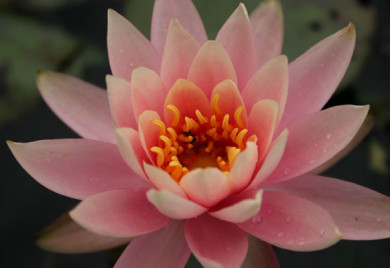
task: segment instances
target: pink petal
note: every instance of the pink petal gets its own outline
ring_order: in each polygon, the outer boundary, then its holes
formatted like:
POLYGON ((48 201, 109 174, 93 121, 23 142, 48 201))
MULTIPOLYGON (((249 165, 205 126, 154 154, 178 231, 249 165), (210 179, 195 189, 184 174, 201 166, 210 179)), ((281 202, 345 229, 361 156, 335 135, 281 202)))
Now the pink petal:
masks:
POLYGON ((167 105, 172 105, 176 107, 180 112, 180 119, 179 123, 182 124, 185 122, 184 119, 185 116, 192 118, 197 118, 195 112, 198 109, 203 115, 207 117, 211 116, 211 109, 209 101, 203 91, 197 86, 191 82, 183 79, 176 80, 176 82, 168 93, 168 94, 165 100, 164 109, 165 121, 169 126, 173 119, 173 115, 172 111, 167 108, 167 105))
POLYGON ((216 41, 222 44, 230 56, 237 74, 238 88, 243 89, 250 78, 256 70, 256 54, 254 41, 251 27, 247 11, 244 5, 242 2, 225 23, 217 34, 216 41))
POLYGON ((44 186, 53 191, 72 198, 82 199, 90 195, 109 190, 124 188, 140 188, 147 187, 147 184, 131 171, 121 158, 116 145, 97 141, 81 139, 60 139, 58 140, 44 140, 27 143, 20 143, 8 142, 8 145, 17 160, 28 173, 44 186))
POLYGON ((277 168, 267 179, 265 183, 269 184, 285 180, 308 172, 318 167, 330 159, 346 146, 352 139, 357 132, 366 117, 369 107, 367 106, 360 106, 344 105, 342 106, 336 106, 310 115, 302 120, 297 122, 289 127, 289 136, 283 156, 277 168))
POLYGON ((142 147, 146 153, 151 163, 155 163, 156 158, 154 153, 150 151, 151 148, 159 145, 159 138, 160 128, 156 125, 151 122, 154 120, 160 120, 160 117, 157 112, 148 110, 143 112, 140 116, 138 121, 139 123, 139 135, 142 147))
POLYGON ((273 143, 264 159, 263 163, 250 184, 247 188, 255 188, 263 182, 275 169, 278 165, 283 155, 287 141, 288 134, 288 130, 286 128, 273 143))
POLYGON ((152 110, 158 112, 160 116, 163 116, 163 87, 159 75, 153 71, 149 69, 143 67, 139 67, 134 70, 132 76, 131 85, 132 105, 134 108, 134 115, 137 121, 142 112, 146 110, 152 110))
POLYGON ((289 91, 285 111, 279 129, 283 129, 293 122, 308 114, 319 111, 329 99, 339 84, 346 71, 352 56, 355 42, 355 31, 354 27, 351 23, 349 26, 323 40, 312 47, 289 65, 289 91))
POLYGON ((278 105, 275 100, 260 100, 253 106, 248 119, 248 128, 250 135, 255 134, 258 139, 257 146, 258 144, 258 162, 260 163, 263 159, 270 145, 275 129, 276 124, 276 120, 278 113, 278 105))
POLYGON ((205 214, 197 218, 186 221, 185 228, 184 230, 188 245, 195 256, 204 267, 240 267, 244 259, 248 249, 248 242, 246 234, 243 232, 233 224, 218 220, 205 214))
POLYGON ((153 44, 162 55, 165 47, 168 30, 168 26, 172 18, 177 18, 186 30, 201 44, 205 43, 207 40, 207 36, 203 24, 199 15, 191 0, 159 0, 155 2, 153 12, 152 21, 151 36, 151 40, 153 44))
POLYGON ((228 196, 231 192, 231 186, 229 180, 223 172, 216 168, 205 168, 203 169, 199 168, 191 171, 182 177, 180 184, 182 188, 189 198, 201 205, 206 207, 210 207, 216 204, 223 199, 228 196))
POLYGON ((177 79, 182 78, 187 78, 188 73, 193 59, 198 51, 200 47, 199 43, 186 31, 177 19, 172 19, 170 23, 166 44, 164 51, 162 62, 161 71, 161 76, 166 92, 170 89, 177 79))
POLYGON ((390 198, 377 192, 350 182, 319 176, 309 175, 305 175, 270 187, 275 190, 290 193, 301 197, 311 201, 319 205, 328 211, 343 234, 343 239, 358 240, 366 240, 390 238, 390 198))
POLYGON ((89 253, 116 247, 129 242, 130 238, 117 238, 99 235, 86 230, 72 220, 67 213, 55 221, 40 234, 35 242, 41 248, 52 252, 69 254, 80 253, 89 253))
POLYGON ((95 139, 115 143, 115 138, 114 133, 115 123, 112 119, 106 93, 105 91, 93 85, 73 77, 63 74, 47 71, 43 71, 38 74, 37 79, 37 85, 43 98, 57 116, 82 137, 90 139, 95 139))
POLYGON ((167 190, 180 196, 185 197, 187 196, 185 194, 177 182, 165 171, 155 166, 144 163, 144 168, 147 175, 151 182, 160 190, 167 190))
POLYGON ((230 180, 232 184, 233 193, 242 190, 246 186, 247 186, 253 175, 257 163, 258 157, 257 159, 258 150, 257 145, 252 142, 247 142, 245 150, 239 153, 234 162, 234 164, 230 172, 230 180))
POLYGON ((282 49, 283 37, 283 16, 280 1, 274 0, 269 1, 264 1, 251 13, 250 17, 250 21, 252 28, 256 50, 257 56, 257 66, 260 67, 269 60, 281 54, 282 49))
POLYGON ((192 81, 202 89, 209 98, 213 89, 218 83, 228 79, 232 80, 233 82, 237 84, 237 79, 234 67, 232 62, 227 51, 223 48, 221 44, 215 41, 209 41, 203 45, 195 57, 191 65, 188 76, 188 80, 192 81))
POLYGON ((176 268, 180 268, 184 267, 191 253, 191 252, 187 245, 184 234, 183 227, 184 223, 177 221, 173 221, 170 225, 155 232, 134 238, 130 245, 125 249, 113 268, 143 267, 176 268))
POLYGON ((197 217, 207 211, 207 209, 191 201, 186 198, 171 192, 167 190, 162 190, 158 191, 151 188, 147 193, 147 197, 150 202, 162 213, 167 216, 174 219, 185 219, 197 217))
POLYGON ((248 253, 242 266, 242 268, 251 268, 255 267, 268 268, 280 268, 279 262, 271 245, 258 239, 254 237, 249 235, 248 239, 249 243, 248 253))
POLYGON ((147 67, 159 73, 161 60, 160 56, 152 45, 129 21, 113 10, 109 8, 108 13, 108 27, 107 42, 109 58, 112 74, 117 77, 130 81, 133 69, 139 67, 147 67))
POLYGON ((231 196, 223 201, 210 211, 209 214, 219 219, 230 222, 237 223, 243 222, 249 219, 253 216, 259 212, 262 199, 262 190, 250 190, 239 194, 231 196))
POLYGON ((243 223, 238 224, 242 229, 262 240, 281 248, 297 251, 310 251, 323 249, 332 245, 341 239, 341 233, 337 228, 328 212, 326 210, 310 201, 284 193, 265 191, 264 193, 260 212, 249 220, 243 223))
POLYGON ((70 212, 70 216, 79 224, 83 227, 99 234, 117 237, 131 237, 151 232, 159 229, 167 225, 171 220, 160 213, 146 198, 146 190, 121 189, 102 193, 88 197, 84 200, 74 209, 70 212))
POLYGON ((106 75, 106 79, 108 98, 110 104, 111 112, 119 127, 126 127, 137 128, 137 124, 134 116, 133 109, 131 91, 130 83, 125 80, 110 75, 106 75))
POLYGON ((119 152, 124 160, 133 171, 139 176, 143 178, 148 181, 142 167, 142 163, 147 159, 144 149, 142 147, 139 137, 139 133, 133 129, 129 128, 117 128, 116 131, 117 140, 119 152))
POLYGON ((279 122, 283 114, 286 101, 287 97, 288 83, 288 62, 286 56, 282 55, 271 60, 264 64, 253 76, 249 81, 246 86, 242 92, 242 97, 246 107, 248 111, 251 111, 253 105, 259 101, 265 99, 270 99, 275 100, 278 104, 279 110, 277 119, 277 123, 279 122))

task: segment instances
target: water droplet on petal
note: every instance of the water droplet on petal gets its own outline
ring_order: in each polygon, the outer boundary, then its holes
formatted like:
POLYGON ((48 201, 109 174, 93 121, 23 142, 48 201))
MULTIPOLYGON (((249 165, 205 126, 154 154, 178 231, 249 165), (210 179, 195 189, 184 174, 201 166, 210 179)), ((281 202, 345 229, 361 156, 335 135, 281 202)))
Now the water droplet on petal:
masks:
POLYGON ((331 139, 332 135, 333 134, 329 133, 326 135, 326 137, 328 140, 331 139))
POLYGON ((309 161, 309 164, 311 164, 315 163, 315 160, 313 159, 309 161))
POLYGON ((112 42, 111 40, 109 44, 112 46, 113 46, 114 42, 113 44, 113 40, 112 42))
POLYGON ((298 243, 301 247, 302 246, 306 243, 303 241, 302 241, 298 243))
POLYGON ((280 232, 276 235, 279 237, 283 237, 284 235, 284 233, 282 232, 280 232))
POLYGON ((135 64, 131 62, 129 65, 131 66, 129 67, 133 67, 134 65, 135 64))
POLYGON ((292 171, 288 168, 287 167, 284 171, 284 175, 289 175, 291 172, 292 171))
POLYGON ((321 151, 324 153, 328 152, 327 151, 327 149, 325 148, 321 151))
POLYGON ((321 236, 324 236, 325 232, 325 230, 321 230, 320 233, 321 236))
POLYGON ((255 215, 257 216, 252 217, 251 221, 253 222, 251 223, 261 223, 262 221, 262 219, 260 215, 255 215))

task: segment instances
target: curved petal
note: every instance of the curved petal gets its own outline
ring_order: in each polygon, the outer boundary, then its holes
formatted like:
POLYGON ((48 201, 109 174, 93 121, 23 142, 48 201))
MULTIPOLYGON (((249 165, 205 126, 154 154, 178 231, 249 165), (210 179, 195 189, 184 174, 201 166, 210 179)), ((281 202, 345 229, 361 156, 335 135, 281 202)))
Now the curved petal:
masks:
POLYGON ((193 200, 199 204, 206 207, 210 207, 216 204, 223 199, 228 196, 231 192, 231 186, 229 180, 223 172, 216 168, 197 168, 199 169, 192 170, 181 178, 180 184, 182 188, 189 198, 193 200))
POLYGON ((139 67, 134 70, 132 74, 131 86, 132 106, 134 108, 133 112, 136 120, 138 121, 139 117, 143 111, 148 110, 152 110, 158 112, 161 117, 163 116, 163 87, 159 75, 153 71, 149 69, 143 67, 139 67))
POLYGON ((59 140, 44 140, 27 143, 20 143, 8 142, 8 145, 17 160, 27 172, 41 184, 51 190, 58 193, 72 198, 81 199, 100 192, 123 188, 142 188, 147 187, 146 183, 131 171, 121 158, 116 145, 97 141, 81 139, 61 139, 59 140))
POLYGON ((132 100, 130 83, 125 80, 110 75, 106 75, 106 79, 108 98, 111 110, 111 112, 119 127, 126 127, 137 128, 136 118, 134 117, 132 100))
POLYGON ((247 11, 244 4, 241 3, 225 23, 217 34, 216 41, 222 44, 230 56, 234 66, 237 76, 238 84, 238 88, 242 90, 250 78, 256 70, 256 54, 254 41, 251 27, 247 11))
POLYGON ((150 202, 162 213, 167 216, 174 219, 185 219, 197 217, 207 211, 207 209, 183 197, 171 192, 167 190, 162 190, 158 191, 151 188, 147 193, 147 197, 150 202))
POLYGON ((121 189, 105 192, 88 197, 84 200, 70 212, 70 216, 79 224, 83 227, 99 234, 117 237, 131 237, 151 232, 161 228, 169 224, 170 219, 160 213, 146 198, 146 190, 121 189))
POLYGON ((240 267, 244 259, 248 249, 248 242, 246 234, 243 232, 233 224, 221 221, 205 214, 194 219, 187 220, 184 229, 186 239, 189 247, 201 264, 205 267, 240 267))
POLYGON ((250 17, 250 21, 252 28, 256 50, 257 58, 257 66, 260 67, 269 60, 281 54, 282 49, 283 37, 283 16, 281 6, 279 0, 265 0, 251 13, 250 17))
POLYGON ((165 88, 166 93, 170 89, 177 79, 182 78, 187 78, 190 67, 193 59, 200 48, 199 44, 183 27, 177 19, 172 19, 169 27, 167 39, 162 60, 161 71, 161 78, 165 88))
POLYGON ((183 223, 178 221, 174 221, 170 225, 155 232, 134 238, 130 244, 121 255, 113 268, 144 267, 175 268, 181 268, 185 266, 185 264, 190 256, 191 252, 187 245, 184 234, 183 223))
POLYGON ((278 111, 277 124, 278 124, 283 114, 288 92, 288 62, 286 56, 282 55, 271 60, 264 64, 251 78, 242 92, 242 97, 248 112, 250 112, 254 104, 263 99, 270 99, 275 100, 278 104, 279 109, 278 111))
POLYGON ((139 118, 139 136, 141 143, 143 149, 146 154, 151 162, 155 164, 155 158, 153 154, 150 150, 153 146, 158 146, 160 129, 158 126, 152 123, 153 120, 160 120, 160 117, 157 112, 148 110, 142 113, 139 118))
POLYGON ((116 247, 130 242, 131 238, 117 238, 106 236, 102 236, 86 230, 72 220, 67 213, 59 218, 49 226, 42 231, 35 242, 41 248, 48 251, 59 253, 71 254, 78 253, 90 253, 98 251, 116 247))
POLYGON ((158 51, 163 55, 164 48, 166 41, 168 30, 168 26, 172 18, 177 18, 186 30, 201 44, 205 43, 207 40, 207 35, 200 17, 196 9, 191 0, 156 0, 154 6, 152 20, 151 37, 151 41, 158 51))
POLYGON ((258 140, 257 144, 258 146, 258 162, 260 163, 263 159, 271 143, 274 133, 276 124, 276 120, 278 113, 278 105, 276 101, 272 100, 260 100, 253 106, 248 119, 248 129, 250 135, 255 134, 258 140))
POLYGON ((271 245, 258 239, 254 237, 249 235, 248 239, 249 243, 249 247, 247 255, 243 264, 241 268, 252 268, 256 267, 267 268, 280 268, 279 262, 271 245))
POLYGON ((108 27, 107 42, 110 66, 113 75, 124 79, 130 82, 133 69, 139 67, 146 67, 158 72, 160 71, 161 57, 152 45, 129 21, 113 10, 109 8, 108 13, 108 27))
POLYGON ((177 182, 165 171, 155 166, 144 163, 144 168, 147 175, 151 182, 160 190, 167 190, 173 193, 183 197, 187 197, 177 182))
POLYGON ((129 128, 117 128, 116 132, 118 147, 120 153, 123 159, 134 172, 139 176, 143 178, 148 181, 145 174, 141 163, 147 159, 147 157, 139 139, 139 133, 133 129, 129 128))
POLYGON ((214 207, 212 211, 209 211, 209 214, 219 219, 230 222, 237 223, 243 222, 249 219, 259 212, 261 204, 262 198, 262 190, 250 190, 244 192, 237 195, 230 196, 215 207, 214 207))
POLYGON ((186 121, 184 119, 186 116, 192 118, 197 118, 195 111, 198 109, 204 116, 209 117, 211 114, 211 109, 210 104, 206 96, 202 90, 197 86, 191 82, 187 80, 183 79, 178 79, 168 93, 165 100, 164 107, 164 111, 165 123, 170 124, 173 120, 173 115, 172 111, 167 108, 167 105, 172 105, 176 107, 180 112, 180 118, 179 123, 182 124, 186 121))
POLYGON ((358 240, 366 240, 390 238, 390 198, 377 192, 350 182, 320 176, 308 175, 304 175, 297 178, 271 186, 275 191, 281 191, 296 195, 311 201, 319 205, 328 211, 343 234, 343 239, 358 240))
POLYGON ((107 92, 93 85, 68 75, 58 73, 50 71, 40 71, 37 77, 37 85, 43 98, 56 115, 78 134, 84 138, 100 140, 115 143, 115 134, 114 136, 115 123, 111 115, 107 97, 107 92))
POLYGON ((332 245, 341 239, 341 233, 337 228, 328 212, 326 210, 310 201, 284 193, 264 191, 262 203, 260 212, 249 220, 243 223, 238 224, 242 229, 262 240, 282 248, 297 251, 310 251, 323 249, 332 245))
POLYGON ((336 106, 310 115, 302 120, 297 122, 289 127, 289 136, 283 156, 277 168, 267 179, 264 183, 269 184, 281 181, 304 174, 318 167, 330 159, 346 146, 351 141, 363 122, 367 114, 369 106, 360 106, 344 105, 342 106, 336 106))
POLYGON ((331 96, 339 84, 345 73, 351 59, 355 43, 355 27, 351 24, 345 28, 323 40, 315 45, 295 60, 289 64, 289 92, 284 114, 279 129, 283 129, 293 122, 308 114, 319 111, 331 96))
POLYGON ((232 80, 233 82, 237 84, 237 78, 233 64, 226 50, 222 46, 221 44, 215 41, 209 41, 201 47, 194 59, 191 65, 188 76, 188 80, 192 81, 197 85, 203 90, 207 97, 209 97, 213 89, 218 83, 228 79, 232 80))

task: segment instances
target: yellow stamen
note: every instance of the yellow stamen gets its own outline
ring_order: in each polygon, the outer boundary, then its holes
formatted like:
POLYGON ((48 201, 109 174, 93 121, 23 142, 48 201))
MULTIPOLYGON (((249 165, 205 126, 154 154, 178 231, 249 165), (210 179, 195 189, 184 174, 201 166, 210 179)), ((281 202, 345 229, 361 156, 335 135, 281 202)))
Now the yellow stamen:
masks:
POLYGON ((152 147, 150 150, 153 152, 157 154, 157 166, 160 167, 164 164, 164 157, 165 159, 163 149, 159 147, 152 147))
POLYGON ((207 118, 203 116, 199 110, 196 110, 195 113, 197 117, 200 124, 202 125, 208 122, 208 119, 207 118))
POLYGON ((179 140, 186 143, 189 143, 193 141, 193 136, 185 136, 184 134, 180 134, 178 137, 179 140))
POLYGON ((236 143, 240 149, 244 149, 245 148, 244 139, 248 131, 247 129, 242 129, 237 136, 236 141, 236 143))
POLYGON ((177 134, 175 130, 174 129, 169 127, 168 129, 167 127, 167 132, 168 132, 171 138, 172 143, 173 143, 175 142, 177 138, 177 134))
POLYGON ((252 142, 257 143, 258 139, 256 135, 254 134, 250 136, 247 140, 247 141, 251 141, 252 142))
POLYGON ((170 139, 166 136, 160 136, 161 141, 163 141, 164 145, 164 150, 163 148, 164 156, 168 156, 172 144, 170 139))
POLYGON ((213 150, 214 144, 214 142, 213 141, 209 141, 208 145, 205 149, 205 152, 209 153, 213 150))
POLYGON ((239 130, 238 128, 234 128, 230 134, 230 137, 233 142, 237 142, 236 141, 237 134, 239 130))
POLYGON ((227 162, 223 160, 222 157, 218 156, 217 159, 217 163, 219 167, 222 171, 228 171, 229 169, 229 167, 227 163, 225 163, 227 162))
POLYGON ((206 132, 207 135, 212 136, 216 133, 217 130, 216 127, 214 127, 212 128, 207 131, 206 132))
POLYGON ((212 99, 211 105, 213 110, 216 114, 221 115, 222 113, 222 112, 218 104, 219 100, 220 94, 216 93, 212 99))
POLYGON ((214 115, 212 115, 210 119, 210 125, 213 127, 217 127, 216 116, 214 115))
POLYGON ((241 150, 236 147, 228 147, 226 148, 227 152, 228 161, 230 169, 232 168, 235 160, 238 155, 241 151, 241 150))
POLYGON ((178 125, 180 118, 180 112, 177 107, 176 107, 172 105, 167 105, 166 108, 172 111, 173 115, 171 126, 174 127, 178 125))
POLYGON ((238 127, 243 128, 245 128, 245 126, 242 120, 242 114, 244 110, 244 106, 241 106, 237 108, 234 114, 234 118, 236 123, 237 123, 238 127))
POLYGON ((199 124, 193 119, 188 117, 185 117, 185 121, 188 129, 187 131, 192 130, 192 129, 197 130, 199 128, 199 124))
POLYGON ((228 131, 229 127, 229 114, 226 114, 223 119, 222 126, 223 129, 228 131))
POLYGON ((165 123, 160 120, 156 119, 154 119, 153 118, 152 123, 160 128, 160 134, 158 135, 162 136, 160 135, 165 135, 166 131, 166 127, 165 123))

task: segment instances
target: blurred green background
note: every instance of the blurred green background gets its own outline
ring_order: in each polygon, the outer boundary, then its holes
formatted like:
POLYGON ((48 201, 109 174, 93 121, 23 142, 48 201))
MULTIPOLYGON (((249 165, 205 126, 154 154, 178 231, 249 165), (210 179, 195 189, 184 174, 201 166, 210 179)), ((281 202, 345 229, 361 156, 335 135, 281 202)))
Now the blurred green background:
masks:
MULTIPOLYGON (((78 137, 55 117, 39 96, 35 83, 35 77, 38 70, 49 69, 71 74, 103 87, 106 73, 110 73, 106 51, 107 9, 112 8, 124 15, 149 38, 153 0, 0 0, 0 138, 24 142, 43 139, 78 137)), ((370 104, 375 123, 374 128, 367 138, 348 156, 334 167, 326 171, 326 175, 350 180, 390 196, 389 154, 390 149, 390 3, 386 0, 290 0, 282 1, 285 23, 285 41, 283 51, 291 61, 315 43, 344 27, 351 21, 355 24, 357 32, 356 49, 349 69, 340 87, 328 105, 349 104, 370 104)), ((81 255, 64 255, 45 252, 34 245, 34 236, 52 221, 75 205, 75 201, 57 195, 42 187, 27 175, 16 162, 3 142, 1 146, 0 233, 0 267, 110 267, 120 250, 81 255)), ((361 242, 344 241, 326 250, 310 253, 299 253, 276 249, 282 267, 390 267, 390 240, 361 242)), ((221 26, 241 1, 245 4, 250 13, 262 0, 194 0, 207 29, 209 39, 213 39, 221 26)), ((200 267, 193 257, 187 267, 200 267)))

